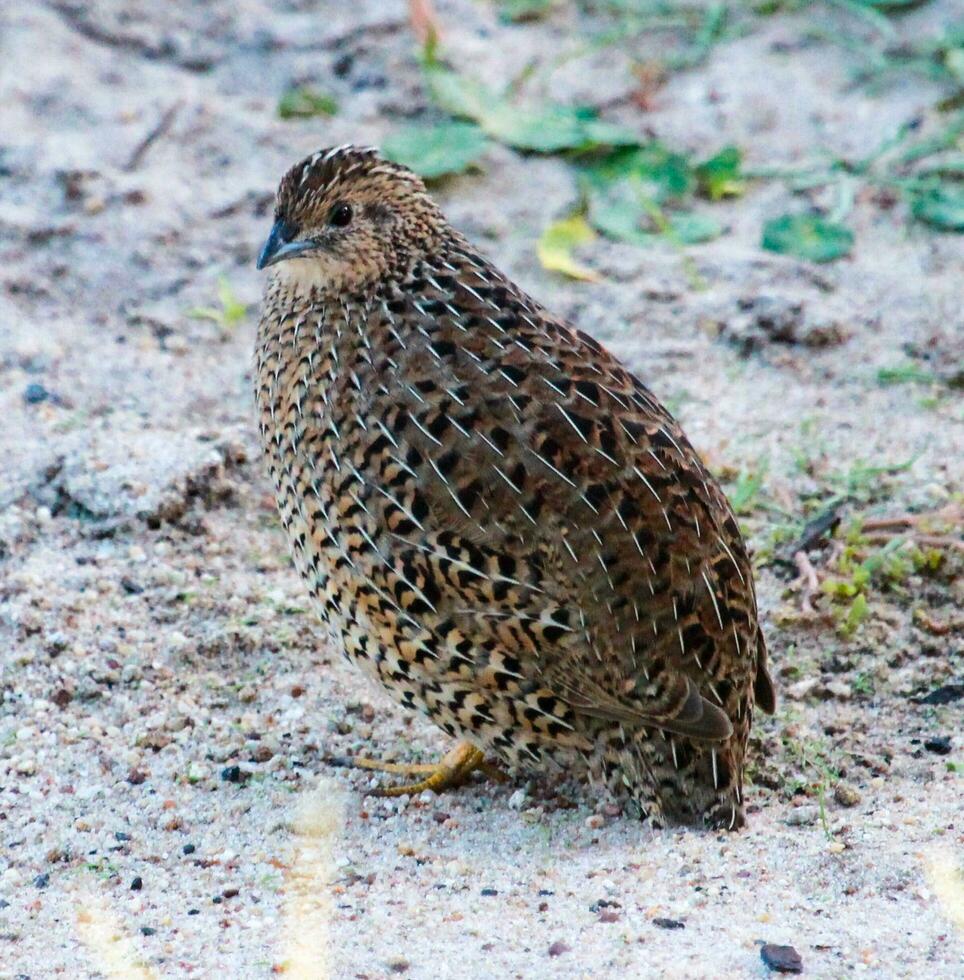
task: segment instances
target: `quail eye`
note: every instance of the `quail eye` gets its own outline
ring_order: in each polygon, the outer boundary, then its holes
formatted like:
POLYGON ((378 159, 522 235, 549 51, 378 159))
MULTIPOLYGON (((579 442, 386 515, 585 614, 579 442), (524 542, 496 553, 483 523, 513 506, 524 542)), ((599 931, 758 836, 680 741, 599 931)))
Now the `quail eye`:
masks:
POLYGON ((329 216, 329 225, 337 227, 345 227, 350 224, 353 216, 353 212, 351 206, 347 204, 341 203, 335 205, 332 209, 329 216))

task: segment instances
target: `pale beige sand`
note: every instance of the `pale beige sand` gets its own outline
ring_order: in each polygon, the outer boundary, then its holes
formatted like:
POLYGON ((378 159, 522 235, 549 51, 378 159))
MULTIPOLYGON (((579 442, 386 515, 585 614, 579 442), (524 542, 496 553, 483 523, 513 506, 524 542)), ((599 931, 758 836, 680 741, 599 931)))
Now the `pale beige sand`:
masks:
MULTIPOLYGON (((373 690, 323 641, 292 571, 257 454, 248 375, 254 316, 226 336, 184 311, 211 304, 221 275, 252 305, 261 286, 252 261, 267 229, 275 180, 297 156, 333 141, 377 141, 423 98, 402 2, 160 4, 117 3, 4 5, 0 17, 0 704, 0 977, 265 977, 286 961, 296 976, 457 978, 761 977, 761 942, 795 945, 810 976, 947 977, 963 974, 961 702, 925 707, 913 699, 962 678, 961 635, 921 629, 916 608, 941 625, 959 617, 960 585, 912 574, 901 591, 875 597, 869 622, 849 641, 826 625, 780 629, 776 621, 799 601, 770 567, 759 582, 782 699, 777 717, 760 722, 749 830, 738 836, 651 831, 619 816, 590 790, 564 790, 577 806, 563 810, 559 789, 523 781, 470 787, 454 795, 385 802, 364 796, 369 776, 327 766, 326 756, 356 753, 424 759, 446 748, 444 737, 373 690), (342 109, 332 120, 282 123, 274 114, 278 94, 295 78, 335 93, 342 109), (825 829, 810 787, 820 774, 800 754, 822 752, 845 783, 836 800, 827 782, 825 829), (174 121, 132 170, 124 170, 141 139, 175 103, 174 121), (32 382, 56 396, 32 406, 22 396, 32 382), (951 755, 932 754, 922 742, 951 735, 951 755)), ((670 403, 715 468, 767 467, 766 487, 793 498, 816 483, 794 460, 821 453, 825 468, 916 460, 873 513, 940 508, 962 484, 960 393, 875 383, 876 369, 905 363, 907 344, 929 349, 935 371, 961 355, 960 239, 908 225, 903 212, 859 200, 851 220, 859 236, 853 259, 819 270, 757 251, 761 221, 793 204, 779 184, 760 185, 744 200, 716 207, 733 232, 691 252, 705 289, 690 289, 690 269, 672 252, 594 243, 582 256, 607 277, 596 286, 562 282, 540 271, 532 247, 540 230, 575 198, 571 173, 559 159, 526 159, 496 148, 483 173, 448 182, 439 192, 451 217, 542 299, 610 344, 670 403), (805 306, 805 326, 838 325, 850 340, 823 350, 771 344, 747 359, 714 334, 740 326, 739 298, 762 295, 805 306)), ((780 54, 773 43, 800 41, 802 23, 785 18, 718 48, 704 67, 672 78, 645 119, 626 106, 616 114, 700 155, 736 140, 757 164, 800 161, 818 144, 859 156, 939 96, 921 80, 874 95, 847 88, 842 51, 819 43, 780 54)), ((448 50, 478 73, 508 79, 572 29, 567 14, 519 29, 500 25, 486 2, 438 2, 448 50)), ((554 96, 605 102, 628 89, 629 73, 605 53, 563 66, 551 77, 554 96)), ((931 30, 955 5, 931 2, 902 22, 901 31, 931 30)))

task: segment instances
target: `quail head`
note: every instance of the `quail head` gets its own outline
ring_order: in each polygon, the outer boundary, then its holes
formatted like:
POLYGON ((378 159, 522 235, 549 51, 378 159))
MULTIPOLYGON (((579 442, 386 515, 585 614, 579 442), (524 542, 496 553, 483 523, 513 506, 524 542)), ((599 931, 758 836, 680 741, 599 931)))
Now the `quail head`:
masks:
POLYGON ((297 568, 345 655, 406 707, 420 710, 461 743, 414 788, 454 783, 489 756, 512 768, 567 771, 630 799, 652 822, 742 826, 744 758, 754 705, 771 713, 775 703, 747 551, 728 501, 676 422, 646 386, 595 340, 552 315, 452 229, 416 174, 369 149, 348 145, 319 151, 291 168, 279 185, 274 224, 257 264, 269 271, 257 341, 257 394, 262 440, 297 568))

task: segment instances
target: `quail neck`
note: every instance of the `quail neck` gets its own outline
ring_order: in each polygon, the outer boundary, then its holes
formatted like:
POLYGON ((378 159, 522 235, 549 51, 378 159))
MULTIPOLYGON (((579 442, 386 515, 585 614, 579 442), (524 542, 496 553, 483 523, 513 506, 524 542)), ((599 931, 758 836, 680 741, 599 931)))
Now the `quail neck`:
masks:
POLYGON ((647 387, 592 338, 559 320, 516 286, 449 226, 417 176, 368 148, 344 146, 321 151, 294 166, 281 181, 273 227, 257 264, 270 270, 257 343, 257 394, 262 440, 295 564, 340 649, 405 707, 419 710, 467 747, 459 762, 493 756, 504 766, 539 771, 563 769, 630 801, 633 810, 655 822, 741 826, 744 756, 754 705, 772 712, 774 700, 747 552, 731 508, 678 425, 647 387))

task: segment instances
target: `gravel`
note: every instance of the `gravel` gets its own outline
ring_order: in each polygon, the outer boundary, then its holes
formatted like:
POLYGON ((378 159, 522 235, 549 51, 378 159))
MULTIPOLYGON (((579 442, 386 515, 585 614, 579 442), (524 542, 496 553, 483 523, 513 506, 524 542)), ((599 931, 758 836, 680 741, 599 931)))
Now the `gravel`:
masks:
POLYGON ((764 944, 761 948, 760 955, 765 965, 773 972, 798 974, 803 972, 803 962, 799 953, 792 946, 784 945, 764 944))

